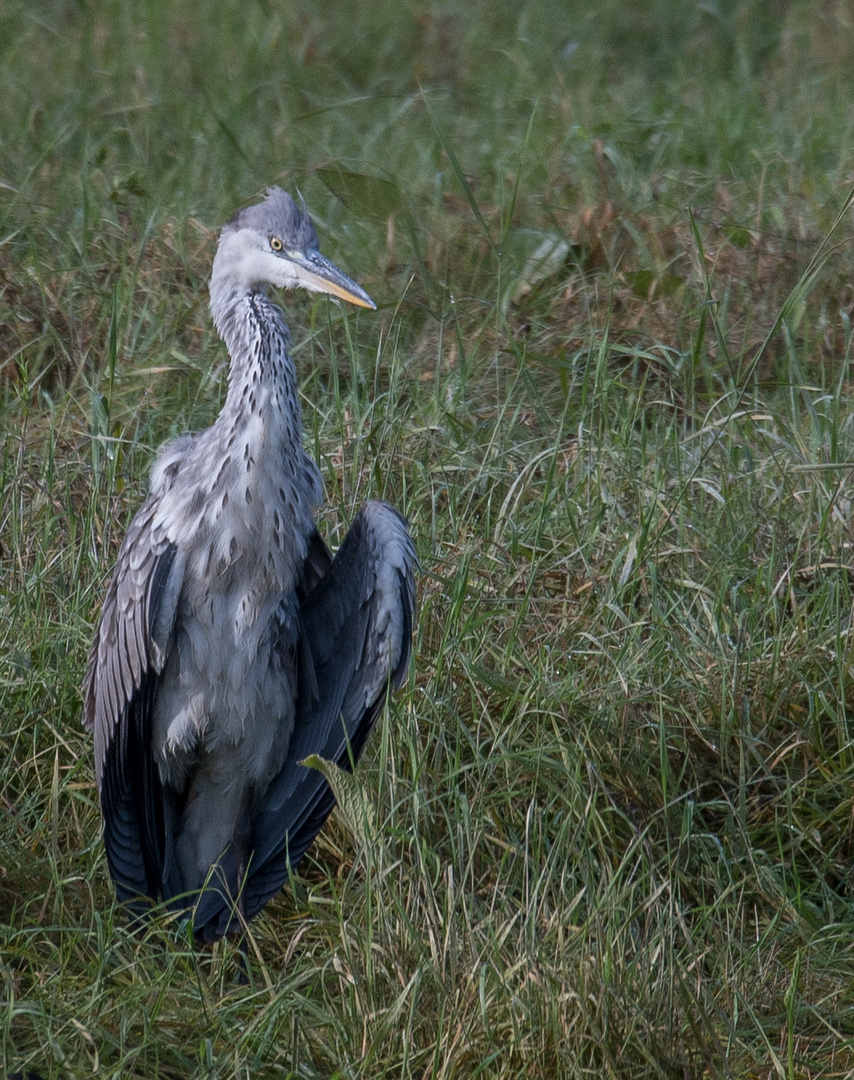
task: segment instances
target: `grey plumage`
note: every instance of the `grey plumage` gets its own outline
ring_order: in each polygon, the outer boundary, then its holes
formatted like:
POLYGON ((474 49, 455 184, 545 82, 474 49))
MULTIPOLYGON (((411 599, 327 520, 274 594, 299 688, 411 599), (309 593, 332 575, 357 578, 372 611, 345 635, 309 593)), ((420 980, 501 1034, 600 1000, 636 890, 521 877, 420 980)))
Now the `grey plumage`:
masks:
POLYGON ((214 940, 257 911, 279 890, 329 814, 335 801, 324 778, 299 763, 313 752, 347 767, 358 757, 390 687, 399 686, 408 667, 414 608, 415 552, 404 520, 387 504, 375 500, 362 507, 334 560, 314 527, 313 513, 323 496, 320 472, 303 450, 300 408, 289 334, 280 309, 265 295, 264 284, 327 292, 365 307, 375 307, 366 293, 319 253, 316 233, 307 213, 279 188, 272 188, 263 202, 238 211, 222 230, 210 284, 212 317, 231 355, 227 400, 214 425, 199 434, 184 436, 162 448, 152 469, 150 495, 135 517, 122 544, 91 651, 85 680, 84 723, 94 730, 96 774, 103 812, 106 853, 119 898, 142 908, 161 896, 179 909, 194 906, 194 927, 205 940, 214 940))

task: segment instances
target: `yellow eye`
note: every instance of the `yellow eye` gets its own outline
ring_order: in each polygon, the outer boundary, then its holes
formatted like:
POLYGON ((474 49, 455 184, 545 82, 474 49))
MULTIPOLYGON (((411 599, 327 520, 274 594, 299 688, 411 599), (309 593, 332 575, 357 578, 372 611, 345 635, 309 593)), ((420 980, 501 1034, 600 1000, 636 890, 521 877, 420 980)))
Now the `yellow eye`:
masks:
POLYGON ((270 240, 270 245, 273 251, 279 252, 283 249, 283 245, 281 240, 277 237, 272 237, 270 240))

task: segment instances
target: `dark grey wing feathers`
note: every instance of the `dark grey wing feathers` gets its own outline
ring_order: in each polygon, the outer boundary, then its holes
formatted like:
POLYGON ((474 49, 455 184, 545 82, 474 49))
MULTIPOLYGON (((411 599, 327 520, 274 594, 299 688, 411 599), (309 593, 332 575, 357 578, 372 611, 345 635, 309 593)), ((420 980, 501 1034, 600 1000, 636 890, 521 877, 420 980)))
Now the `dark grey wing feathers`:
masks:
POLYGON ((182 567, 176 563, 177 549, 155 527, 156 500, 151 498, 134 518, 121 549, 90 654, 85 681, 84 723, 95 730, 96 775, 104 819, 104 841, 110 869, 120 900, 157 896, 170 859, 171 839, 165 826, 169 806, 151 748, 154 700, 158 675, 162 669, 181 585, 182 567))
POLYGON ((299 763, 314 752, 346 769, 360 756, 390 686, 399 686, 408 668, 415 601, 414 576, 417 560, 405 521, 387 504, 370 501, 359 513, 327 572, 302 604, 300 649, 308 654, 298 670, 310 662, 314 686, 299 686, 294 732, 284 767, 267 792, 253 824, 254 855, 244 893, 245 914, 250 918, 283 886, 289 872, 311 844, 335 804, 330 787, 320 773, 299 763))
POLYGON ((305 602, 306 598, 315 588, 328 571, 333 561, 331 553, 316 528, 309 538, 307 554, 304 564, 302 578, 297 587, 297 597, 301 605, 305 602))

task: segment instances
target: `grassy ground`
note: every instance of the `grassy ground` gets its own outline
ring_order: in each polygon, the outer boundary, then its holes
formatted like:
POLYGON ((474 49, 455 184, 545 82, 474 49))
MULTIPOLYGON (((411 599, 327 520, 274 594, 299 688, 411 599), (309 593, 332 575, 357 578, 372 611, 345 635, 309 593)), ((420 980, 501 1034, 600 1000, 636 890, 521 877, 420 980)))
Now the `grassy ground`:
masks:
POLYGON ((850 5, 832 0, 689 4, 559 3, 281 4, 150 0, 36 4, 5 0, 0 11, 0 446, 0 1066, 56 1077, 531 1077, 848 1077, 854 1069, 854 738, 852 726, 851 375, 854 34, 850 5), (386 496, 410 518, 423 566, 414 666, 358 771, 378 825, 361 843, 333 819, 293 883, 253 925, 250 987, 238 986, 231 945, 198 952, 166 916, 131 937, 107 885, 89 741, 80 729, 80 680, 116 545, 143 496, 154 449, 166 436, 209 424, 222 399, 226 358, 207 317, 205 284, 219 223, 271 181, 303 190, 327 252, 380 302, 368 316, 303 296, 286 297, 304 389, 307 438, 327 481, 324 527, 334 541, 366 496, 386 496))

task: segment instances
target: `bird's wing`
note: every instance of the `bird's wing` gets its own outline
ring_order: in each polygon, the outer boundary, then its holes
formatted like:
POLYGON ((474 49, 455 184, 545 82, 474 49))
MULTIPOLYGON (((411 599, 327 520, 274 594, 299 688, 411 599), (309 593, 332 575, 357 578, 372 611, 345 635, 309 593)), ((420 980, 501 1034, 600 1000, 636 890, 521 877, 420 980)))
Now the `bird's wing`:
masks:
POLYGON ((302 579, 297 585, 297 597, 300 607, 304 606, 308 597, 328 571, 332 563, 332 555, 316 528, 309 538, 307 554, 303 567, 302 579))
MULTIPOLYGON (((404 519, 387 504, 376 501, 366 504, 355 519, 328 570, 302 602, 298 687, 294 730, 283 769, 270 786, 253 820, 253 852, 243 898, 245 915, 251 918, 285 884, 289 872, 309 847, 336 803, 330 788, 321 773, 300 763, 314 753, 347 769, 359 756, 390 688, 401 685, 408 667, 415 610, 414 572, 418 560, 404 519)), ((213 939, 227 931, 231 913, 223 910, 202 932, 213 939)), ((196 931, 201 930, 197 911, 196 931)))
POLYGON ((121 548, 88 661, 84 687, 84 725, 94 730, 96 773, 104 821, 104 840, 110 871, 120 900, 157 896, 168 864, 171 832, 164 823, 168 810, 155 759, 150 750, 156 684, 169 650, 183 576, 183 562, 176 547, 156 524, 157 499, 151 498, 133 520, 121 548))

